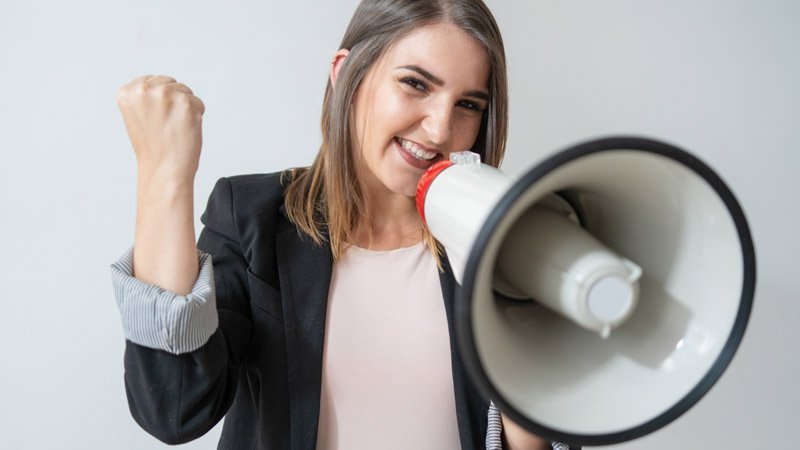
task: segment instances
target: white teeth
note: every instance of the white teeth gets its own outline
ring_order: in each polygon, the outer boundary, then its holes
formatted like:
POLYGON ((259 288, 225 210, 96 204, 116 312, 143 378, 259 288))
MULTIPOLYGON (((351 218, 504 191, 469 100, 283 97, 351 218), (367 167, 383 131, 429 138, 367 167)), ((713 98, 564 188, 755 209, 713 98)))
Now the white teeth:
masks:
POLYGON ((439 153, 433 152, 429 152, 421 148, 412 142, 397 138, 402 148, 412 155, 421 160, 430 160, 434 158, 439 153))

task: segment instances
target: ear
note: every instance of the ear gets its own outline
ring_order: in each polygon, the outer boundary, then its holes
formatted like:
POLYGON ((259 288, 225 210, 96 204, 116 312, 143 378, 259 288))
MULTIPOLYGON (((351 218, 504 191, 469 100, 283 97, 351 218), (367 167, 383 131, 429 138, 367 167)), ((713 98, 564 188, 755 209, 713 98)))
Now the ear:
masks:
POLYGON ((333 58, 330 73, 330 79, 332 86, 336 87, 335 86, 339 71, 350 52, 348 49, 341 49, 337 51, 333 58))

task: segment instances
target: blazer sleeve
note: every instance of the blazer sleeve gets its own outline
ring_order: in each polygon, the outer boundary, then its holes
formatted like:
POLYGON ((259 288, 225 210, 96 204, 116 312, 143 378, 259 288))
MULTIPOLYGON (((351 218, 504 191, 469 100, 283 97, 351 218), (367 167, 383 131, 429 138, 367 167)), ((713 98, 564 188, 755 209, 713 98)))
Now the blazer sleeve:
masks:
MULTIPOLYGON (((224 416, 233 401, 244 356, 252 333, 247 276, 247 263, 242 251, 239 232, 233 213, 235 209, 230 181, 224 178, 217 182, 210 196, 207 208, 201 219, 204 225, 198 243, 199 252, 211 255, 213 271, 212 289, 218 322, 216 330, 200 323, 173 328, 175 333, 204 334, 201 330, 213 331, 199 347, 183 352, 178 348, 154 348, 126 339, 125 364, 125 383, 129 406, 132 416, 141 427, 160 440, 169 444, 185 443, 206 433, 224 416)), ((175 342, 183 342, 192 340, 169 336, 175 342)))

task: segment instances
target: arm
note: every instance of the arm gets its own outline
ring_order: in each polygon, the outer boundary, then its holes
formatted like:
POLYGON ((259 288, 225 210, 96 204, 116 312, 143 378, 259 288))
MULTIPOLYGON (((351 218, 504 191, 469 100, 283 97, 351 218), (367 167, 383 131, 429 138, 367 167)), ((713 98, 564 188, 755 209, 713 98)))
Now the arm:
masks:
POLYGON ((550 442, 530 433, 503 414, 501 414, 502 419, 503 437, 503 448, 510 450, 550 450, 552 447, 550 442))
POLYGON ((252 326, 249 313, 249 297, 246 278, 246 262, 240 251, 238 234, 232 215, 230 183, 223 179, 218 182, 211 195, 204 219, 205 226, 198 244, 202 251, 200 277, 189 295, 183 296, 143 282, 124 273, 125 257, 113 266, 115 286, 126 335, 125 382, 130 409, 135 420, 149 433, 169 444, 183 443, 199 437, 213 427, 226 413, 234 398, 243 356, 251 335, 252 326))
POLYGON ((202 144, 202 119, 205 109, 203 102, 186 86, 168 76, 140 76, 120 88, 117 94, 117 103, 123 118, 137 161, 137 211, 133 270, 138 279, 184 295, 189 292, 198 274, 197 255, 193 222, 193 186, 202 144))
POLYGON ((164 442, 175 444, 194 439, 212 428, 226 412, 234 398, 241 355, 249 339, 251 327, 247 307, 248 296, 241 279, 244 275, 236 227, 231 215, 230 188, 222 182, 212 195, 208 213, 209 221, 201 239, 214 260, 196 248, 193 221, 193 185, 201 148, 201 121, 205 106, 188 87, 164 76, 143 76, 122 87, 116 97, 138 162, 137 217, 134 249, 111 267, 126 337, 125 382, 131 414, 143 428, 164 442))
POLYGON ((488 412, 488 418, 486 442, 486 450, 521 449, 526 449, 537 450, 541 449, 554 450, 568 450, 572 449, 579 450, 581 447, 574 447, 558 442, 548 442, 539 437, 528 432, 501 413, 499 409, 491 402, 488 412))

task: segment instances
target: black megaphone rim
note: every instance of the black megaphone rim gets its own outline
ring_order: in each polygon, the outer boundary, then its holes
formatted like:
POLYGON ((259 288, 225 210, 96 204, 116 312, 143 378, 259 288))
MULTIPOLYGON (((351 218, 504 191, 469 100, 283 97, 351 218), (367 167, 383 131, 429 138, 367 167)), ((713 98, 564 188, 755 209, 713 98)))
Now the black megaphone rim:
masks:
POLYGON ((455 311, 457 338, 466 369, 480 392, 515 422, 530 431, 545 438, 573 445, 608 445, 628 441, 656 431, 678 418, 700 400, 718 380, 731 361, 742 339, 749 319, 755 289, 756 273, 755 253, 749 227, 743 211, 732 192, 723 181, 710 167, 688 152, 671 145, 648 138, 623 136, 603 138, 589 141, 570 147, 554 154, 532 168, 513 184, 490 213, 480 230, 467 260, 462 285, 457 287, 455 311), (472 302, 473 289, 484 250, 502 219, 518 198, 526 192, 529 187, 562 165, 591 154, 613 150, 630 150, 654 153, 671 159, 689 168, 705 180, 716 192, 727 208, 737 230, 743 258, 743 282, 739 307, 731 332, 718 357, 709 370, 691 391, 661 414, 643 423, 621 431, 602 434, 576 434, 552 428, 530 420, 515 409, 492 384, 482 366, 473 335, 472 302))

